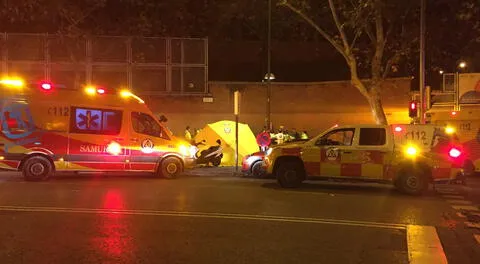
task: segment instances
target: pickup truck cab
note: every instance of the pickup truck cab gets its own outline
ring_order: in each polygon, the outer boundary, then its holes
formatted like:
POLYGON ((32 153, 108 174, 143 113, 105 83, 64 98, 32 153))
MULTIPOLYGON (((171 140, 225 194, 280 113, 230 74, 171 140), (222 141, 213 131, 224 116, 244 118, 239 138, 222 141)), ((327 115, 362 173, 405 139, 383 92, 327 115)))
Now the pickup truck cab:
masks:
POLYGON ((310 176, 332 179, 351 181, 362 181, 386 183, 394 184, 397 189, 408 194, 421 194, 427 189, 430 182, 437 181, 450 181, 463 178, 463 151, 443 127, 437 127, 433 125, 348 125, 333 127, 304 143, 280 145, 269 150, 265 158, 265 164, 268 173, 273 174, 281 186, 285 188, 291 188, 296 187, 310 176))

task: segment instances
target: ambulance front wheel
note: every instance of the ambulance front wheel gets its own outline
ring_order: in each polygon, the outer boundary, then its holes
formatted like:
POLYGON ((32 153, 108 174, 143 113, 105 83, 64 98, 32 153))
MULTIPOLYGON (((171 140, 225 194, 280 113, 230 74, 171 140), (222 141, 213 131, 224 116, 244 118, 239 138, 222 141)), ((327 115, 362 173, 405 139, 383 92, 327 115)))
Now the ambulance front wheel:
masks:
POLYGON ((299 187, 301 183, 305 180, 305 173, 302 164, 299 162, 291 161, 286 162, 282 162, 276 171, 276 175, 277 181, 282 188, 294 188, 299 187))
POLYGON ((30 181, 40 181, 48 179, 53 173, 53 167, 51 162, 47 158, 40 156, 35 156, 27 159, 24 163, 22 170, 23 175, 25 180, 30 181))
POLYGON ((171 179, 175 178, 182 172, 183 168, 182 162, 177 158, 172 157, 168 157, 161 162, 160 172, 162 177, 169 179, 171 179))

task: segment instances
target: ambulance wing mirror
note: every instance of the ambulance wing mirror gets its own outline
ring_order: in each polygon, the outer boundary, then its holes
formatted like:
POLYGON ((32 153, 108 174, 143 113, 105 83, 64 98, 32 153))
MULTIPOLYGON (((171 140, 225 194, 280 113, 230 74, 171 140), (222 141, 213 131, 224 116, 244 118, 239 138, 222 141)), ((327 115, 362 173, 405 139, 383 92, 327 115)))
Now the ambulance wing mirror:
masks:
POLYGON ((159 118, 159 121, 162 123, 169 121, 168 120, 165 115, 161 115, 159 118))

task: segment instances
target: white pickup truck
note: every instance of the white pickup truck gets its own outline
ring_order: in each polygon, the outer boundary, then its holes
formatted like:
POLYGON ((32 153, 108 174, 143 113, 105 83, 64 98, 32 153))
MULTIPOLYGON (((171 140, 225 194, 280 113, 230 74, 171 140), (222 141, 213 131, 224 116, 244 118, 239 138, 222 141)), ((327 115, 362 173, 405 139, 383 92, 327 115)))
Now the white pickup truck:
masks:
POLYGON ((464 154, 462 149, 448 133, 445 128, 432 125, 348 125, 344 126, 336 126, 304 143, 279 145, 269 150, 265 159, 265 165, 268 173, 275 175, 279 184, 286 189, 296 187, 309 176, 350 181, 387 182, 394 184, 401 191, 408 194, 421 194, 428 188, 428 184, 433 181, 450 181, 464 178, 462 167, 464 154))

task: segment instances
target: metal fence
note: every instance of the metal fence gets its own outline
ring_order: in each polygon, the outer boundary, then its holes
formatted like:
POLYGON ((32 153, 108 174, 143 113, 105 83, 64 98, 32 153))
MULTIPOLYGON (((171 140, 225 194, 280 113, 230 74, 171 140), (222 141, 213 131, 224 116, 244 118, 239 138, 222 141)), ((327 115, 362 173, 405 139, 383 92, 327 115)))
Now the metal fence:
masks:
POLYGON ((0 69, 3 74, 16 75, 35 80, 42 79, 48 80, 78 89, 86 84, 96 84, 108 87, 127 87, 141 94, 203 94, 208 92, 208 39, 176 38, 118 37, 108 36, 97 36, 89 38, 42 34, 22 34, 0 33, 1 63, 0 69))

